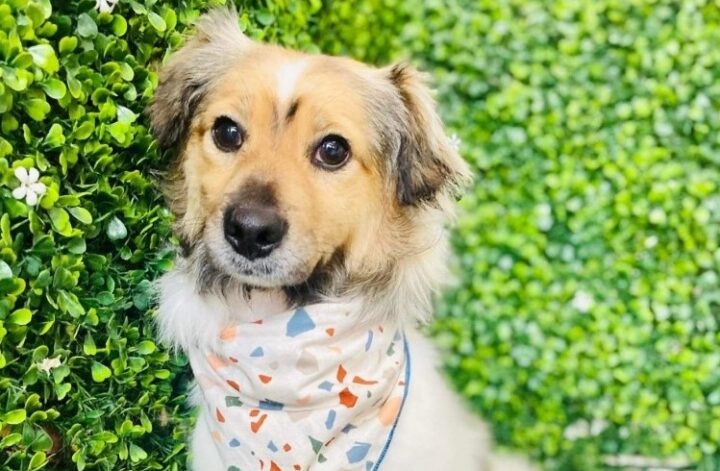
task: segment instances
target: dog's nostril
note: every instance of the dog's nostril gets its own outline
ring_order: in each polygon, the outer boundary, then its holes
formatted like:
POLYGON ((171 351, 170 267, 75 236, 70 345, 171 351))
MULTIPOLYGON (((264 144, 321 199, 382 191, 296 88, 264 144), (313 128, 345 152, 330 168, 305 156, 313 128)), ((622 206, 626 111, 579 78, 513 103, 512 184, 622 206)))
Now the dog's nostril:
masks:
POLYGON ((279 215, 275 209, 263 207, 237 207, 227 209, 224 215, 224 231, 226 239, 236 252, 251 260, 267 256, 280 244, 288 229, 287 221, 279 215))

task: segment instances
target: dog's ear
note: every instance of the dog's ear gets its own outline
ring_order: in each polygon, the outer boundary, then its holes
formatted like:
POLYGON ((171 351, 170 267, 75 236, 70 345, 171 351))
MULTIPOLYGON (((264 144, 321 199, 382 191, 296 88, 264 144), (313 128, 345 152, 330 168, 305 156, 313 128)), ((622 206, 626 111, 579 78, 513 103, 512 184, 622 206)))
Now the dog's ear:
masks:
POLYGON ((428 88, 426 76, 407 64, 396 64, 384 70, 395 88, 404 108, 399 114, 399 122, 400 142, 394 171, 397 187, 397 198, 402 205, 415 205, 432 202, 442 195, 449 195, 457 192, 469 179, 470 172, 466 163, 459 155, 458 151, 446 134, 430 89, 428 88))
POLYGON ((186 136, 195 113, 213 82, 224 70, 234 57, 253 46, 253 42, 242 33, 239 27, 237 12, 231 8, 218 8, 201 16, 196 22, 196 33, 186 41, 182 48, 173 54, 168 62, 161 70, 159 84, 148 110, 152 131, 161 149, 166 150, 180 145, 186 136))

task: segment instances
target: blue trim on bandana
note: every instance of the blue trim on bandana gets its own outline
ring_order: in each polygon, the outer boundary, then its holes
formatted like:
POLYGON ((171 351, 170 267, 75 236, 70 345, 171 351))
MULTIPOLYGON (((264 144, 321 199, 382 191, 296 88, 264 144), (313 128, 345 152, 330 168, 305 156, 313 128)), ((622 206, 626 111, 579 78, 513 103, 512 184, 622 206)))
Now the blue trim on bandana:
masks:
POLYGON ((405 355, 405 372, 404 376, 405 384, 402 401, 396 418, 390 431, 376 463, 373 467, 371 471, 378 471, 388 451, 392 441, 408 395, 410 387, 411 371, 411 358, 409 346, 406 336, 403 333, 403 343, 405 355))

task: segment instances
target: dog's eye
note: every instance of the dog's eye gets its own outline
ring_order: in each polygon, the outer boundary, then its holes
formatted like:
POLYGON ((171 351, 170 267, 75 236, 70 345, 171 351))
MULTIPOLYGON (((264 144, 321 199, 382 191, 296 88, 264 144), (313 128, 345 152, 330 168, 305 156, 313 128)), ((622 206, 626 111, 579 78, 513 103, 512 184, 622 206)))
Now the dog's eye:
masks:
POLYGON ((213 125, 212 132, 213 141, 218 148, 224 152, 232 152, 239 149, 243 142, 243 133, 239 125, 230 118, 224 116, 216 119, 213 125))
POLYGON ((328 170, 336 170, 342 167, 348 161, 350 154, 350 149, 347 140, 340 136, 336 135, 327 135, 321 142, 317 148, 313 159, 313 163, 318 166, 328 170))

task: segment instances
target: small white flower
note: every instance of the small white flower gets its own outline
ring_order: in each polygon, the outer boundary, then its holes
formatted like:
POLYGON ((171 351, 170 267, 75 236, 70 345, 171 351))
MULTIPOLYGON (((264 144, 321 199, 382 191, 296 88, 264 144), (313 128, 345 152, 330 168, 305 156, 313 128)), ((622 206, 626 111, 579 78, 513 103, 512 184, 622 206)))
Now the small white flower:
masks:
POLYGON ((37 169, 31 168, 28 170, 23 167, 20 167, 15 170, 15 176, 20 182, 20 186, 13 190, 12 194, 14 198, 20 200, 25 199, 26 205, 33 206, 38 203, 39 197, 46 193, 46 187, 43 183, 39 182, 39 173, 37 169))
POLYGON ((61 365, 60 356, 53 358, 47 358, 38 364, 38 368, 48 374, 52 369, 56 368, 61 365))
POLYGON ((449 137, 451 146, 456 150, 454 151, 459 151, 462 145, 462 141, 458 135, 454 133, 449 137))
POLYGON ((96 4, 95 7, 99 12, 104 13, 111 13, 119 0, 96 0, 96 4))
POLYGON ((588 312, 594 305, 594 300, 592 296, 581 290, 576 292, 571 302, 572 307, 583 313, 588 312))

